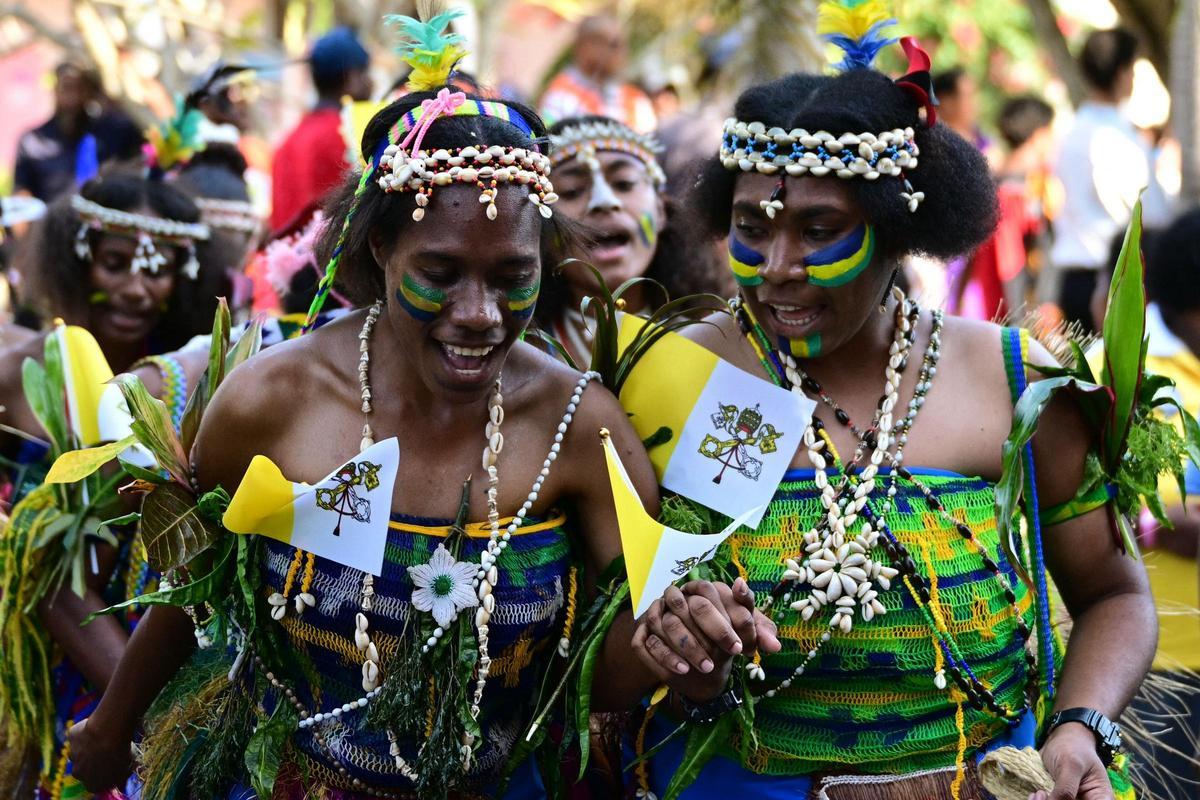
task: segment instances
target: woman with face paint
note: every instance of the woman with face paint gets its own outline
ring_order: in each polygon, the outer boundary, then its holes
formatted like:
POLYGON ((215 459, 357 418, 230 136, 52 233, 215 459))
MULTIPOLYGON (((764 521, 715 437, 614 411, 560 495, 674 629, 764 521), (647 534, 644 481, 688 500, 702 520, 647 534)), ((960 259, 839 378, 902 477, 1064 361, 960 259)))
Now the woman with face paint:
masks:
MULTIPOLYGON (((960 798, 987 796, 977 783, 977 760, 997 746, 1039 747, 1057 798, 1100 800, 1133 796, 1113 757, 1113 726, 1146 673, 1154 650, 1156 620, 1142 564, 1122 553, 1110 535, 1107 493, 1074 503, 1093 436, 1076 407, 1062 396, 1052 402, 1034 437, 1029 465, 1034 513, 1015 563, 1000 542, 994 508, 1015 398, 1052 357, 1022 332, 921 309, 893 287, 902 257, 912 252, 948 257, 969 252, 989 236, 997 207, 985 162, 970 144, 936 122, 926 56, 911 39, 901 40, 910 60, 909 74, 895 81, 869 67, 877 50, 896 41, 886 36, 889 14, 881 2, 824 4, 821 26, 847 56, 834 76, 795 75, 745 92, 724 128, 721 151, 705 170, 694 197, 713 235, 727 237, 730 267, 740 287, 730 311, 684 333, 732 364, 816 402, 816 409, 760 525, 733 534, 712 561, 719 574, 747 579, 780 630, 783 649, 738 667, 726 689, 704 704, 672 700, 649 709, 637 750, 646 752, 679 724, 664 717, 682 713, 693 736, 675 736, 634 772, 640 796, 661 796, 669 783, 689 785, 683 798, 718 798, 733 790, 762 798, 960 798), (1048 592, 1052 580, 1075 623, 1064 664, 1048 592)), ((639 622, 633 643, 640 660, 669 675, 675 656, 661 657, 661 644, 695 632, 673 617, 689 590, 669 589, 639 622)), ((680 392, 671 375, 662 377, 662 392, 680 392)))
MULTIPOLYGON (((189 377, 179 360, 159 355, 211 327, 202 308, 216 302, 199 303, 198 286, 216 271, 196 260, 196 245, 210 235, 194 203, 178 188, 137 176, 114 173, 96 179, 53 205, 26 242, 23 299, 50 320, 57 318, 91 333, 105 362, 117 372, 134 371, 166 405, 178 426, 187 396, 189 377)), ((45 798, 76 786, 65 744, 65 727, 88 716, 113 674, 138 614, 105 617, 83 628, 80 623, 91 613, 154 588, 158 577, 147 570, 128 526, 112 529, 117 538, 91 537, 89 566, 80 586, 68 583, 20 595, 37 610, 28 612, 26 633, 11 637, 14 628, 5 627, 0 637, 0 666, 11 679, 27 682, 24 697, 0 692, 0 727, 11 726, 4 750, 23 763, 19 795, 45 798), (53 691, 52 706, 30 707, 34 684, 53 691), (45 647, 49 659, 41 665, 29 655, 45 647)), ((0 509, 11 511, 12 523, 0 535, 9 542, 24 535, 21 521, 33 512, 18 504, 39 486, 47 468, 48 435, 22 387, 26 361, 42 362, 49 333, 11 327, 0 330, 0 465, 0 509)), ((37 585, 68 553, 51 534, 40 561, 21 564, 0 558, 0 579, 9 595, 37 585)), ((9 607, 6 621, 27 612, 9 607)))
MULTIPOLYGON (((605 116, 568 117, 550 128, 555 185, 559 200, 556 211, 583 225, 591 244, 578 257, 598 270, 610 292, 629 279, 644 277, 659 282, 672 298, 704 292, 718 292, 728 285, 711 259, 711 250, 687 230, 683 212, 664 193, 665 177, 655 155, 659 148, 653 137, 637 134, 626 126, 605 116)), ((591 347, 591 335, 579 310, 581 300, 596 291, 595 275, 582 264, 573 264, 545 278, 537 313, 538 323, 564 345, 576 363, 586 363, 591 347)), ((664 300, 658 290, 649 286, 634 286, 622 296, 630 313, 648 311, 664 300)))
MULTIPOLYGON (((342 188, 318 251, 328 267, 312 316, 334 282, 360 309, 259 355, 222 383, 203 420, 192 458, 197 484, 203 492, 221 486, 234 495, 226 526, 253 461, 268 461, 286 481, 314 485, 333 470, 358 522, 373 521, 380 502, 389 515, 379 570, 328 543, 321 556, 266 537, 254 557, 239 560, 237 584, 255 598, 247 610, 237 598, 214 600, 210 613, 236 631, 237 657, 197 696, 187 694, 144 742, 148 793, 184 783, 200 798, 255 789, 274 798, 500 796, 500 775, 514 769, 505 797, 546 797, 531 764, 507 764, 529 727, 531 706, 545 668, 572 652, 570 619, 587 608, 597 577, 621 553, 611 490, 593 477, 607 468, 597 432, 607 428, 651 511, 658 506, 649 464, 619 405, 602 387, 521 340, 537 300, 543 264, 556 257, 563 230, 556 217, 544 126, 529 107, 467 95, 449 86, 449 68, 462 54, 459 37, 443 34, 452 13, 421 21, 396 17, 413 70, 409 94, 375 114, 362 138, 368 168, 342 188), (393 490, 378 471, 388 452, 398 452, 393 490), (353 484, 359 464, 376 478, 353 484), (248 746, 264 760, 241 757, 248 746)), ((205 660, 185 665, 194 642, 192 621, 177 607, 156 605, 143 622, 97 713, 70 737, 78 773, 93 791, 118 783, 129 768, 129 742, 139 718, 172 675, 183 669, 175 686, 194 686, 205 660)), ((597 657, 591 701, 597 710, 628 707, 654 683, 651 673, 627 660, 632 621, 628 609, 618 615, 597 657)), ((679 690, 699 695, 707 690, 703 681, 681 675, 679 690)), ((320 515, 315 528, 291 528, 291 537, 329 534, 320 515)), ((725 615, 717 633, 742 641, 725 615)))

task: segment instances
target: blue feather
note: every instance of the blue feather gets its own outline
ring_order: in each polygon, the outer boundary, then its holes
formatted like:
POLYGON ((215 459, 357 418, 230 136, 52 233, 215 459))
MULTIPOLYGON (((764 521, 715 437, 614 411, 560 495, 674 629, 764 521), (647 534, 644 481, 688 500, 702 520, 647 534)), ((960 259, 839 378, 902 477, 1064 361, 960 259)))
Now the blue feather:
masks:
POLYGON ((879 52, 898 41, 897 38, 887 36, 883 31, 896 24, 895 18, 879 22, 872 26, 861 39, 856 39, 844 34, 826 34, 823 38, 845 52, 845 58, 834 67, 842 72, 854 69, 871 69, 879 52))

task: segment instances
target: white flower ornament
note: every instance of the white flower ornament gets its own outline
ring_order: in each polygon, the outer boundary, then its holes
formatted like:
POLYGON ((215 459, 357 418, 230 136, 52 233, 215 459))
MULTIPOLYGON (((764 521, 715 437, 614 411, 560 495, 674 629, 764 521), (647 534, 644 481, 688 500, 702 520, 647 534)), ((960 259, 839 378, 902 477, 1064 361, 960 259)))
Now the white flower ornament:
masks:
POLYGON ((472 586, 479 565, 456 560, 440 543, 427 564, 408 567, 408 571, 415 587, 412 596, 412 605, 420 611, 431 612, 438 625, 445 628, 450 624, 461 610, 477 606, 480 602, 472 586))

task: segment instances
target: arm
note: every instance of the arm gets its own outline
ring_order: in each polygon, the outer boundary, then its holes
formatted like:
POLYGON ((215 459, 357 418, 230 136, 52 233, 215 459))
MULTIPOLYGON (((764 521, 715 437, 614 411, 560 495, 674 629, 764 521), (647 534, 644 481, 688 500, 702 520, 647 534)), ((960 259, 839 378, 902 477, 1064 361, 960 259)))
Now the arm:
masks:
MULTIPOLYGON (((657 683, 664 682, 692 699, 708 699, 720 693, 726 685, 733 656, 764 641, 768 649, 778 650, 773 624, 754 609, 752 592, 740 581, 732 587, 697 580, 681 588, 671 587, 636 624, 629 608, 616 618, 606 637, 596 673, 608 679, 593 688, 596 709, 629 709, 657 683)), ((595 480, 596 475, 607 475, 607 467, 600 441, 588 442, 590 432, 606 427, 648 514, 658 516, 657 482, 644 449, 619 405, 610 394, 593 389, 585 396, 575 422, 585 434, 574 446, 572 475, 583 478, 573 486, 577 507, 588 532, 589 559, 594 570, 601 570, 620 553, 619 531, 608 480, 595 480)))
MULTIPOLYGON (((1132 555, 1121 554, 1109 529, 1108 511, 1102 508, 1043 531, 1047 567, 1074 622, 1056 696, 1055 710, 1084 706, 1097 709, 1115 721, 1130 701, 1150 667, 1157 641, 1157 619, 1143 564, 1132 555)), ((1062 394, 1054 400, 1041 421, 1033 443, 1040 498, 1044 508, 1071 499, 1078 488, 1091 435, 1073 402, 1062 394)), ((1105 771, 1096 753, 1094 735, 1082 725, 1067 723, 1052 731, 1043 748, 1043 759, 1055 781, 1054 792, 1043 797, 1106 800, 1112 796, 1105 771)))
MULTIPOLYGON (((574 502, 580 529, 586 532, 587 585, 592 591, 597 577, 621 552, 620 534, 607 475, 607 466, 599 433, 600 428, 608 428, 625 467, 648 513, 656 515, 659 508, 657 483, 645 451, 615 398, 601 387, 592 386, 584 392, 569 439, 570 451, 561 463, 571 465, 566 490, 574 502)), ((632 609, 626 608, 619 613, 606 635, 595 672, 595 676, 605 676, 593 686, 593 709, 599 711, 628 709, 653 687, 656 678, 639 660, 629 658, 629 645, 634 629, 632 609)))
POLYGON ((94 544, 99 571, 93 575, 89 567, 84 596, 79 596, 66 582, 53 594, 42 599, 37 608, 38 617, 53 640, 92 685, 102 693, 107 689, 128 640, 128 635, 118 620, 112 616, 99 617, 85 627, 82 622, 91 614, 102 610, 109 605, 100 594, 115 565, 117 552, 108 545, 98 542, 94 544))
MULTIPOLYGON (((189 659, 195 645, 192 622, 183 609, 164 605, 151 608, 132 634, 96 711, 83 723, 75 725, 69 733, 74 775, 92 792, 100 792, 121 783, 130 772, 130 743, 142 717, 166 684, 189 659)), ((253 423, 260 410, 248 381, 235 381, 232 374, 218 391, 204 417, 191 460, 205 490, 220 483, 234 491, 250 457, 243 453, 258 446, 257 431, 265 426, 261 418, 253 423), (206 453, 205 469, 199 466, 199 452, 206 453)))

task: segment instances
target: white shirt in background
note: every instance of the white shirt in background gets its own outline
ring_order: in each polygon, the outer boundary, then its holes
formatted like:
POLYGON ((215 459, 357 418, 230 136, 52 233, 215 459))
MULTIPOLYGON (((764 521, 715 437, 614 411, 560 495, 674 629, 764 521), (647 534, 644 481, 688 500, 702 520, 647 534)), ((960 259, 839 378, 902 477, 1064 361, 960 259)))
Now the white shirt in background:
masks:
POLYGON ((1054 243, 1050 253, 1050 262, 1056 268, 1075 268, 1098 269, 1107 262, 1112 239, 1126 227, 1139 193, 1151 183, 1149 149, 1135 127, 1116 106, 1087 102, 1078 109, 1073 125, 1061 142, 1056 171, 1064 192, 1064 203, 1054 223, 1054 243))

